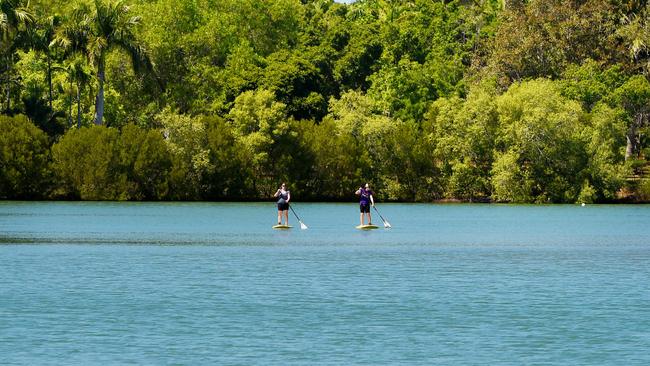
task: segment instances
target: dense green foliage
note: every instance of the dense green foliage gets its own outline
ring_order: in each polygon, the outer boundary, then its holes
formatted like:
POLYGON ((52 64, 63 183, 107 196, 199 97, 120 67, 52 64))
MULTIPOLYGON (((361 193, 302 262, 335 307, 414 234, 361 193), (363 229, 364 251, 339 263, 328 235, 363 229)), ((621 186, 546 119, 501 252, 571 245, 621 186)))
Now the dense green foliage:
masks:
POLYGON ((53 158, 53 167, 58 177, 60 190, 57 194, 67 197, 94 200, 108 199, 113 200, 143 199, 154 200, 165 198, 168 194, 172 163, 172 157, 161 135, 155 131, 147 131, 132 125, 123 127, 121 133, 116 130, 102 127, 86 127, 71 130, 52 148, 53 158))
POLYGON ((268 198, 282 180, 288 182, 294 197, 301 200, 348 200, 361 182, 371 182, 382 199, 410 201, 449 199, 513 202, 599 202, 627 198, 648 199, 647 166, 650 105, 650 5, 643 1, 483 0, 358 0, 349 5, 327 0, 31 0, 0 0, 0 84, 1 134, 0 198, 62 198, 104 200, 239 200, 268 198))
POLYGON ((31 123, 28 119, 23 116, 9 117, 0 115, 0 165, 0 198, 41 198, 47 195, 48 184, 51 178, 49 162, 50 162, 49 142, 46 134, 31 123))

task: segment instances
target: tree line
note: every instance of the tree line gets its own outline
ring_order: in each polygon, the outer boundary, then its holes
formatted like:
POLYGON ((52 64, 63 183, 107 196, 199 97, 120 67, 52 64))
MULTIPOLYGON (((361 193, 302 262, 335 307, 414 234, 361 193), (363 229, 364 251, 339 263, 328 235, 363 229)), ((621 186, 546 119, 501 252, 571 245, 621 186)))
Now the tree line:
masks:
POLYGON ((361 183, 371 181, 381 199, 404 201, 462 200, 505 202, 600 202, 650 199, 650 180, 646 180, 650 102, 650 6, 645 1, 479 0, 359 0, 349 5, 327 0, 146 0, 120 1, 0 0, 1 40, 0 199, 169 200, 252 200, 270 197, 281 180, 287 182, 293 196, 302 200, 347 200, 361 183))

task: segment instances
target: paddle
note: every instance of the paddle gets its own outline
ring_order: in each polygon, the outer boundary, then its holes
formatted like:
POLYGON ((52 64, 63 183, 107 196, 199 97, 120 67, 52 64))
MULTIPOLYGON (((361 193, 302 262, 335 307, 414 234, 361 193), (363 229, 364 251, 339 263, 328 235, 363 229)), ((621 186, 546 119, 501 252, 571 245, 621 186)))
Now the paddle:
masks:
POLYGON ((385 229, 386 228, 390 228, 392 227, 388 221, 384 219, 382 215, 381 215, 376 207, 376 206, 373 205, 373 207, 377 213, 380 217, 384 224, 385 229))
POLYGON ((289 205, 289 207, 293 213, 294 215, 298 220, 300 224, 302 230, 308 229, 307 225, 304 224, 298 216, 291 205, 289 205))

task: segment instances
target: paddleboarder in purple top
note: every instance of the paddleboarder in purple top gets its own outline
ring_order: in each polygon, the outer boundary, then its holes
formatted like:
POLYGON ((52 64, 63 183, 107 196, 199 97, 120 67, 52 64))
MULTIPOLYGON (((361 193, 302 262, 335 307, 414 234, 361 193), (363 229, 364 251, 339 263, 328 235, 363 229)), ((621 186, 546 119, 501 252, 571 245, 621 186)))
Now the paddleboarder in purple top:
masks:
POLYGON ((285 225, 289 226, 288 218, 289 202, 291 198, 290 191, 286 189, 286 184, 282 183, 280 187, 273 196, 278 198, 277 204, 278 208, 278 225, 282 225, 282 218, 284 215, 285 221, 285 225))
POLYGON ((360 196, 360 225, 364 227, 364 214, 366 214, 368 219, 368 225, 372 225, 371 215, 370 211, 370 207, 373 206, 374 208, 374 202, 373 193, 368 183, 358 189, 355 193, 356 195, 360 196))

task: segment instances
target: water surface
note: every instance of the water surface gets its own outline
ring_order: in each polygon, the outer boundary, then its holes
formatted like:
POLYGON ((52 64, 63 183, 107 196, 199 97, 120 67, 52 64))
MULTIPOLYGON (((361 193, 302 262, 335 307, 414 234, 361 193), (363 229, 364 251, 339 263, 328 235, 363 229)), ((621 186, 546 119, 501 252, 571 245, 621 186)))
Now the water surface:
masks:
POLYGON ((310 229, 301 231, 294 217, 292 231, 273 231, 276 213, 271 203, 43 203, 1 202, 0 215, 0 363, 12 365, 76 364, 381 365, 646 365, 650 363, 650 239, 648 206, 540 206, 384 204, 377 206, 394 227, 390 230, 358 231, 358 208, 353 204, 298 204, 294 206, 310 229))

